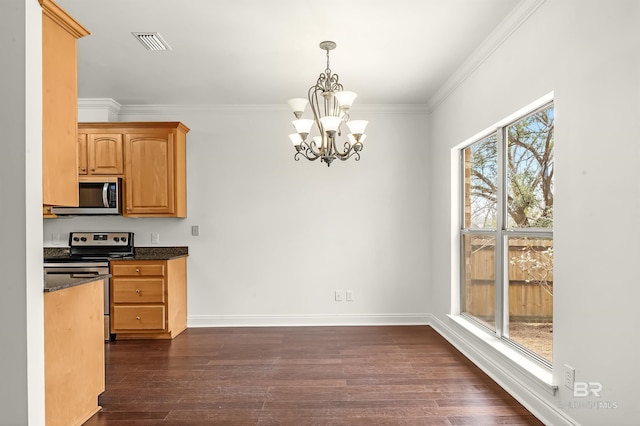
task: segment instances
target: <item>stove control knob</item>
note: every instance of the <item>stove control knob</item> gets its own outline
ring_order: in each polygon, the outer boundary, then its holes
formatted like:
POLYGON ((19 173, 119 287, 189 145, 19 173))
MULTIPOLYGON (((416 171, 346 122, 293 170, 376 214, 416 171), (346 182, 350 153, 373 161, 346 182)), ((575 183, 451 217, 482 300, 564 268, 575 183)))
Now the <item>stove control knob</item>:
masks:
POLYGON ((87 240, 87 238, 86 237, 82 237, 79 239, 83 242, 86 242, 87 240))
POLYGON ((118 237, 114 237, 114 241, 117 242, 121 239, 118 237))
POLYGON ((121 240, 124 244, 127 240, 127 238, 126 237, 121 237, 120 241, 121 240))
POLYGON ((77 242, 78 240, 79 242, 79 238, 77 237, 73 237, 73 241, 77 242))

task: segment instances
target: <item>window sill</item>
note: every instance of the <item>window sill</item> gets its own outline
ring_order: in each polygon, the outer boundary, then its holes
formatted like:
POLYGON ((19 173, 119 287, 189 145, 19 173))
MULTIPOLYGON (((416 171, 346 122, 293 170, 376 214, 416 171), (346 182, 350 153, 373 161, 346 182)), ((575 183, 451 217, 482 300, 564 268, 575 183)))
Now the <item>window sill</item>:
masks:
POLYGON ((462 329, 474 336, 476 340, 480 340, 484 346, 489 348, 516 368, 543 388, 552 395, 556 393, 558 386, 553 384, 552 371, 529 358, 510 346, 500 339, 484 331, 461 315, 447 315, 451 320, 462 329))

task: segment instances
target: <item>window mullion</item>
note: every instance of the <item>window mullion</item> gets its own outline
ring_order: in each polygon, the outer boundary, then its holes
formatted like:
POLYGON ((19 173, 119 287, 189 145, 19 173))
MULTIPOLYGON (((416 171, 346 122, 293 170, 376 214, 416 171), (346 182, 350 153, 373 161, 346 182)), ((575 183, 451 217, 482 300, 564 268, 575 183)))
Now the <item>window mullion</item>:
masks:
POLYGON ((506 144, 504 136, 504 128, 498 128, 496 132, 497 156, 498 167, 497 168, 497 207, 495 249, 495 316, 496 332, 498 337, 508 336, 508 296, 505 296, 505 285, 504 250, 505 244, 504 231, 506 228, 506 204, 507 199, 506 194, 506 144))

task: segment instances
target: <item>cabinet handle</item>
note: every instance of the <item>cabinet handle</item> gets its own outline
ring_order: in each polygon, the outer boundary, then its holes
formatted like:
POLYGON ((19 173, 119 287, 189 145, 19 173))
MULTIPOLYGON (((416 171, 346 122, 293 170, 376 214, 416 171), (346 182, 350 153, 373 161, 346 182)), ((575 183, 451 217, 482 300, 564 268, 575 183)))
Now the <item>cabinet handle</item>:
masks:
POLYGON ((141 318, 142 317, 138 316, 137 315, 136 320, 141 320, 141 318))
POLYGON ((137 273, 139 273, 140 271, 137 267, 135 271, 137 273))
POLYGON ((82 173, 83 172, 86 172, 86 168, 81 168, 82 173))
POLYGON ((134 291, 138 294, 140 294, 140 291, 141 290, 137 289, 134 291))
POLYGON ((91 168, 92 173, 94 170, 95 172, 95 168, 91 168))

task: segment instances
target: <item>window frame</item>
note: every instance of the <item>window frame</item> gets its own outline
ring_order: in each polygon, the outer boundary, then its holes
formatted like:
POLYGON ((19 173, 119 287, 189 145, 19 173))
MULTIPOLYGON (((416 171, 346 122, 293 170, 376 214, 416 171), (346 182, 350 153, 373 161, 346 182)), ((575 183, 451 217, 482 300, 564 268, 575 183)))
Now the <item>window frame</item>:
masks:
POLYGON ((508 257, 509 239, 520 237, 529 238, 533 237, 553 239, 553 228, 508 228, 508 175, 507 171, 508 127, 552 105, 555 119, 555 101, 552 93, 546 96, 513 114, 504 120, 476 135, 457 147, 458 153, 459 182, 458 189, 458 267, 457 294, 457 313, 477 327, 493 335, 528 358, 551 370, 552 362, 516 341, 509 338, 509 261, 508 257), (496 138, 497 157, 496 208, 496 228, 468 228, 465 219, 465 149, 494 134, 496 138), (473 315, 464 311, 463 295, 465 290, 465 251, 464 240, 466 235, 491 235, 495 240, 494 288, 495 292, 495 330, 473 315))

